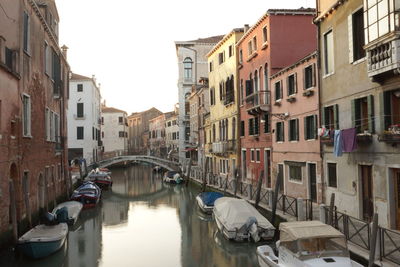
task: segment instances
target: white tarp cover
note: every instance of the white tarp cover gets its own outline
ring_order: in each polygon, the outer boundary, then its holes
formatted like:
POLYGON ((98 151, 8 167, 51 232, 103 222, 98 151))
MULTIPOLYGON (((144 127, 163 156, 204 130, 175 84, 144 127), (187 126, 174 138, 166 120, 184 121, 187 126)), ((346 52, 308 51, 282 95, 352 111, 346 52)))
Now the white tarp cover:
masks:
POLYGON ((69 201, 61 203, 54 208, 52 212, 55 215, 57 210, 62 208, 65 207, 68 209, 68 217, 73 218, 79 217, 78 216, 82 209, 83 205, 82 203, 75 201, 69 201))
POLYGON ((49 242, 59 240, 63 238, 67 235, 68 231, 68 227, 66 223, 59 223, 61 224, 53 225, 49 226, 44 224, 38 225, 23 235, 18 241, 18 243, 33 242, 49 242))
POLYGON ((264 217, 250 204, 246 200, 227 197, 223 197, 216 200, 214 204, 214 214, 229 231, 241 228, 247 221, 249 217, 255 217, 257 220, 257 225, 262 228, 267 229, 274 229, 274 226, 264 217))
POLYGON ((309 238, 321 238, 344 237, 344 235, 340 232, 331 226, 323 223, 319 221, 301 221, 297 222, 289 222, 281 223, 279 227, 280 229, 280 242, 286 242, 309 238))

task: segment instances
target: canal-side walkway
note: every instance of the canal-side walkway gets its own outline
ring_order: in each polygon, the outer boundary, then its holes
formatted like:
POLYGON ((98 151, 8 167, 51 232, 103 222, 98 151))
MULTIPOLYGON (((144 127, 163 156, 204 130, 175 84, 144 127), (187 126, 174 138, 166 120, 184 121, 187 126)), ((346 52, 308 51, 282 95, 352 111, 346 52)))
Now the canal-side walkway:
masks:
MULTIPOLYGON (((360 257, 368 260, 371 234, 372 228, 370 224, 342 213, 335 211, 333 216, 334 226, 343 233, 348 241, 349 250, 360 257)), ((297 199, 279 193, 276 214, 281 218, 287 221, 308 220, 319 220, 327 224, 329 208, 322 204, 320 205, 309 200, 297 199)), ((376 249, 375 262, 376 266, 391 267, 400 266, 400 233, 380 227, 378 234, 376 249)), ((257 184, 240 183, 236 184, 234 180, 219 176, 207 175, 206 180, 207 186, 215 190, 228 193, 247 200, 254 205, 257 193, 257 184)), ((267 211, 272 212, 273 193, 271 189, 261 188, 259 199, 259 206, 267 211)), ((201 171, 194 167, 190 172, 190 176, 191 180, 201 185, 203 182, 201 171)))

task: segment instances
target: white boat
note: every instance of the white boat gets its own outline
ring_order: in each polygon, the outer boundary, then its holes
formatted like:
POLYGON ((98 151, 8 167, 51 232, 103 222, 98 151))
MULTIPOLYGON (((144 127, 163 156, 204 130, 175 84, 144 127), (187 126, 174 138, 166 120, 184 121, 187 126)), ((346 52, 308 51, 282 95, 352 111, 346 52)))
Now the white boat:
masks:
POLYGON ((19 250, 29 257, 34 258, 42 258, 47 256, 59 250, 63 245, 66 239, 68 232, 68 225, 65 223, 61 223, 56 225, 50 225, 50 226, 42 224, 36 226, 19 238, 18 242, 18 246, 19 250))
POLYGON ((330 226, 318 221, 303 221, 299 222, 288 222, 280 224, 280 241, 277 242, 277 248, 279 256, 276 256, 274 250, 268 245, 259 246, 256 250, 260 267, 295 267, 299 266, 310 267, 321 267, 325 266, 332 267, 361 267, 363 266, 352 260, 350 258, 345 237, 341 232, 330 226))
POLYGON ((179 184, 183 182, 183 180, 178 172, 174 171, 166 171, 163 177, 163 181, 168 183, 175 184, 179 184))
POLYGON ((198 205, 203 212, 207 214, 212 214, 215 202, 217 198, 223 197, 223 194, 218 192, 203 192, 196 196, 196 200, 198 205))
POLYGON ((58 215, 56 220, 59 222, 64 222, 70 225, 74 225, 78 218, 83 206, 83 204, 77 201, 69 201, 61 203, 54 208, 52 212, 53 214, 58 215), (60 211, 64 208, 68 209, 67 210, 67 218, 62 218, 65 216, 59 215, 60 211))
POLYGON ((227 197, 221 197, 216 200, 214 204, 214 208, 213 212, 215 220, 220 231, 227 239, 237 241, 249 240, 251 239, 255 242, 272 239, 275 233, 275 227, 250 204, 246 200, 227 197))

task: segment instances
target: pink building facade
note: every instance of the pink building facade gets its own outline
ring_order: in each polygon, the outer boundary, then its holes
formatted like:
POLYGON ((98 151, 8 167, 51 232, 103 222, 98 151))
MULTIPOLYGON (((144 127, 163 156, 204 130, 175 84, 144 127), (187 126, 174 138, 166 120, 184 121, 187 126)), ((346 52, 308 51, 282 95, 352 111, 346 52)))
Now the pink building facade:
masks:
POLYGON ((319 117, 319 97, 317 67, 317 51, 309 55, 271 76, 271 102, 272 100, 271 113, 274 114, 271 121, 273 136, 272 171, 275 175, 279 172, 283 172, 283 179, 281 186, 284 194, 298 198, 311 199, 316 202, 322 202, 322 196, 321 168, 322 161, 320 151, 320 145, 319 138, 317 133, 319 117))
POLYGON ((316 28, 312 23, 312 19, 315 14, 315 9, 269 9, 251 28, 246 27, 244 35, 236 45, 237 52, 239 56, 238 79, 240 91, 239 95, 240 117, 240 141, 241 149, 240 153, 241 175, 243 181, 252 182, 257 181, 263 171, 263 186, 269 188, 273 186, 276 174, 271 167, 273 155, 271 117, 271 92, 270 77, 286 66, 290 65, 316 50, 316 28))

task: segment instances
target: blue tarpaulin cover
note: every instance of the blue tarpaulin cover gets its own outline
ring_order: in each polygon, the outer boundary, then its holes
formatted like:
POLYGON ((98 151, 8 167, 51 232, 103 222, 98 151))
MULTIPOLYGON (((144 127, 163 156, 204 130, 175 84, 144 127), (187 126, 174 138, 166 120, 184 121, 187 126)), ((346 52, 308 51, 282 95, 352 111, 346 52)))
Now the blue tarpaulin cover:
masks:
POLYGON ((215 200, 221 197, 223 197, 223 195, 222 193, 214 192, 204 192, 200 194, 200 197, 205 205, 210 206, 214 206, 214 204, 215 200))

